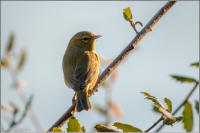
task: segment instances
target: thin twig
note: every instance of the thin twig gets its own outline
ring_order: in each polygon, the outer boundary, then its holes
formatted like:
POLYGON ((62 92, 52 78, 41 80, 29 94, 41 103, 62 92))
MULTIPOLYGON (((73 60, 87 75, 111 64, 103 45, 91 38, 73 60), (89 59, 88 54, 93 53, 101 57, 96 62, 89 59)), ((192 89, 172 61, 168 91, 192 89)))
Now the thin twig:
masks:
POLYGON ((129 22, 133 29, 136 33, 137 35, 139 33, 136 28, 134 22, 131 20, 129 20, 129 22))
POLYGON ((16 117, 16 113, 14 113, 13 119, 10 125, 10 126, 7 131, 8 132, 15 126, 16 126, 21 123, 24 119, 30 107, 32 102, 33 96, 30 96, 29 100, 28 101, 25 106, 25 108, 20 118, 18 118, 20 119, 16 121, 15 118, 16 117))
MULTIPOLYGON (((130 53, 144 37, 147 33, 151 31, 153 26, 162 18, 165 14, 176 2, 177 1, 170 1, 166 3, 153 17, 146 25, 136 36, 129 44, 114 60, 103 72, 98 79, 98 80, 94 88, 93 87, 93 91, 89 92, 89 96, 90 96, 95 92, 96 92, 101 85, 108 77, 119 65, 130 53)), ((73 104, 56 122, 47 130, 49 131, 53 131, 51 130, 55 127, 62 127, 63 125, 68 119, 71 116, 75 113, 75 104, 73 104)))
POLYGON ((160 122, 163 120, 163 116, 161 116, 151 127, 144 131, 147 132, 148 132, 153 128, 160 122))
MULTIPOLYGON (((188 94, 180 105, 173 111, 172 115, 174 115, 183 107, 181 106, 185 106, 184 105, 192 95, 196 89, 199 84, 199 82, 196 82, 194 86, 190 92, 188 94)), ((162 124, 156 131, 157 132, 159 132, 165 125, 166 124, 162 124)))

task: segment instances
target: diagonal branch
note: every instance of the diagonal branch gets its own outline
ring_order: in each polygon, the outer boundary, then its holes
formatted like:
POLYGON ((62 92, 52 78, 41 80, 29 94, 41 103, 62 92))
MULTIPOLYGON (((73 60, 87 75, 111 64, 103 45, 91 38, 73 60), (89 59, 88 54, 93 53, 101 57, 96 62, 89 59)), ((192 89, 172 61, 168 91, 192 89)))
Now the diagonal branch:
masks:
MULTIPOLYGON (((144 37, 148 32, 152 31, 152 28, 165 14, 176 2, 177 1, 169 1, 159 10, 158 11, 146 25, 136 36, 128 45, 114 60, 103 72, 98 79, 98 80, 94 88, 93 87, 93 91, 89 92, 89 96, 90 96, 96 92, 101 85, 108 77, 119 65, 130 53, 144 37)), ((75 104, 72 104, 70 108, 52 125, 48 130, 49 131, 53 131, 51 130, 55 127, 62 127, 63 125, 68 119, 71 116, 75 113, 75 104)))

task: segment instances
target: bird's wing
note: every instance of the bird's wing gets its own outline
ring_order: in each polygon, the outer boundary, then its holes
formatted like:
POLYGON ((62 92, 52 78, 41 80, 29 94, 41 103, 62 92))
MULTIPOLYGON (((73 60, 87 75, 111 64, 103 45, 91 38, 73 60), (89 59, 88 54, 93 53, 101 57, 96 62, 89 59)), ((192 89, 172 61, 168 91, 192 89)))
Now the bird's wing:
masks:
POLYGON ((83 54, 79 56, 81 57, 79 58, 77 58, 76 63, 74 70, 75 73, 73 78, 74 80, 78 86, 74 86, 76 87, 77 90, 77 88, 84 89, 88 84, 92 83, 92 81, 98 78, 99 70, 99 59, 95 52, 90 52, 88 51, 83 54))

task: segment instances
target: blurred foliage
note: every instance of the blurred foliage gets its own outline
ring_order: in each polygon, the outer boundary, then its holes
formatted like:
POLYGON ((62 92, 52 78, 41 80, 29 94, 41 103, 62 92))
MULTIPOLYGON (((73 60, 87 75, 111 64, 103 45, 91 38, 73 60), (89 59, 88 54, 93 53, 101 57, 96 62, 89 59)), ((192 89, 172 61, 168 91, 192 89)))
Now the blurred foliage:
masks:
POLYGON ((195 101, 195 108, 198 114, 199 114, 199 101, 195 101))
POLYGON ((191 64, 189 65, 192 66, 199 68, 199 62, 195 62, 191 64))
POLYGON ((177 81, 181 82, 182 83, 193 83, 198 82, 193 78, 183 76, 175 75, 171 75, 171 77, 177 81))
POLYGON ((131 125, 127 124, 119 123, 120 122, 116 122, 112 125, 114 126, 119 129, 120 129, 124 132, 144 132, 142 130, 131 125))
POLYGON ((24 49, 22 49, 20 53, 20 56, 16 70, 18 71, 21 70, 25 62, 26 58, 26 50, 24 49))
POLYGON ((122 118, 122 113, 119 107, 116 102, 115 102, 111 100, 109 100, 108 103, 109 106, 112 111, 116 117, 120 118, 121 116, 122 118))
POLYGON ((8 67, 8 65, 5 59, 1 59, 1 67, 5 67, 4 68, 8 67))
POLYGON ((11 33, 9 39, 8 44, 7 42, 6 53, 12 52, 10 51, 13 49, 14 45, 15 37, 14 33, 11 33))
POLYGON ((187 101, 184 106, 183 115, 183 119, 184 127, 187 132, 191 132, 193 127, 193 115, 192 106, 190 102, 188 101, 187 101))
POLYGON ((108 112, 107 109, 106 109, 99 105, 95 104, 93 106, 94 111, 95 110, 104 116, 106 116, 108 112))
MULTIPOLYGON (((15 60, 16 58, 14 57, 19 55, 15 53, 15 48, 14 50, 15 42, 16 38, 14 33, 11 33, 9 37, 8 43, 6 45, 5 49, 5 53, 1 59, 1 67, 6 68, 7 68, 10 73, 14 83, 14 86, 19 93, 23 93, 21 92, 19 92, 24 90, 24 85, 23 87, 20 81, 23 81, 18 79, 18 75, 13 68, 14 68, 14 65, 18 66, 16 67, 19 71, 24 65, 24 64, 26 57, 26 53, 25 49, 22 49, 19 54, 20 56, 18 57, 20 57, 17 65, 13 63, 17 62, 15 60)), ((7 130, 8 131, 12 130, 13 127, 19 125, 24 119, 27 114, 28 111, 32 103, 33 99, 33 95, 31 93, 31 95, 26 101, 25 107, 21 114, 21 116, 20 117, 16 116, 19 115, 19 109, 12 101, 10 102, 13 110, 14 110, 12 113, 12 117, 10 121, 9 119, 9 122, 7 130)), ((22 96, 21 94, 18 95, 22 96)))

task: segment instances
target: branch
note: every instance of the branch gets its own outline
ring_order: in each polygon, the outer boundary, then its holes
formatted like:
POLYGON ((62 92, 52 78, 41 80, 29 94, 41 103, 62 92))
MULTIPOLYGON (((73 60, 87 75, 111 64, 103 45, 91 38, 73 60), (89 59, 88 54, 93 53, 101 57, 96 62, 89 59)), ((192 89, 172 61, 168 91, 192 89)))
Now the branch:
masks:
POLYGON ((15 126, 16 126, 21 123, 24 119, 32 103, 33 95, 31 95, 27 103, 26 102, 25 108, 23 112, 21 118, 20 116, 19 120, 16 121, 15 119, 16 117, 16 113, 12 114, 14 115, 13 118, 12 122, 11 122, 10 126, 7 131, 8 132, 15 126))
POLYGON ((163 116, 161 116, 151 127, 144 131, 147 132, 148 132, 153 128, 160 122, 163 120, 163 116))
MULTIPOLYGON (((199 82, 196 82, 194 86, 187 96, 185 98, 182 103, 178 106, 172 114, 173 115, 174 115, 180 110, 183 105, 184 107, 184 105, 192 95, 196 89, 199 84, 199 82)), ((157 132, 161 130, 165 125, 166 124, 162 124, 156 131, 157 132)))
MULTIPOLYGON (((151 31, 153 26, 162 18, 165 14, 176 2, 177 1, 170 1, 166 3, 153 17, 146 25, 136 36, 129 44, 114 60, 103 72, 98 79, 95 86, 92 91, 89 92, 89 96, 90 96, 96 92, 100 86, 108 77, 119 65, 130 53, 144 37, 147 33, 151 31)), ((63 125, 68 119, 71 116, 75 113, 75 104, 72 104, 72 105, 55 123, 47 130, 49 131, 53 131, 51 130, 55 127, 62 127, 63 125)))

